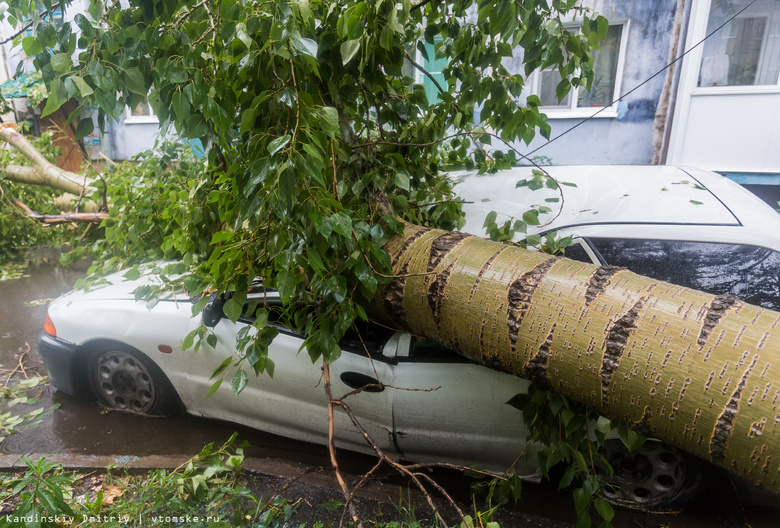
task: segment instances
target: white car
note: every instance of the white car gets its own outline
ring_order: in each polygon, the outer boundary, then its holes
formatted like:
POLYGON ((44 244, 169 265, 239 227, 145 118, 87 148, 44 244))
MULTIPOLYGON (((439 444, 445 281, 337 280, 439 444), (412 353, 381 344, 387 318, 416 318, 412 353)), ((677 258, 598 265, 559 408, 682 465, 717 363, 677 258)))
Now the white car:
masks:
MULTIPOLYGON (((145 301, 134 301, 133 290, 155 280, 154 275, 127 282, 120 273, 107 277, 109 285, 88 291, 71 291, 55 301, 48 308, 44 332, 39 337, 39 349, 48 370, 50 383, 57 389, 76 396, 95 396, 109 407, 156 415, 169 413, 181 405, 189 414, 231 421, 287 437, 323 444, 328 440, 328 415, 320 361, 313 364, 305 350, 301 352, 302 336, 273 320, 269 323, 280 330, 268 352, 275 365, 273 376, 250 374, 248 386, 237 397, 227 382, 208 398, 213 370, 234 353, 238 332, 253 321, 242 317, 235 324, 222 314, 220 298, 214 298, 199 316, 192 317, 193 301, 185 297, 164 299, 149 310, 145 301), (216 347, 204 346, 196 353, 180 348, 184 337, 204 321, 217 337, 216 347)), ((375 444, 389 455, 424 462, 476 463, 500 473, 511 465, 523 447, 527 433, 518 410, 504 404, 516 394, 527 391, 528 381, 476 365, 451 351, 408 335, 371 324, 360 327, 360 336, 347 336, 341 343, 343 354, 330 368, 333 397, 339 397, 365 385, 374 385, 346 400, 375 444), (476 389, 465 394, 464 386, 476 389)), ((373 454, 373 450, 344 413, 337 412, 337 446, 373 454)), ((247 295, 247 303, 264 301, 271 309, 280 303, 276 291, 259 291, 247 295)), ((531 465, 515 468, 523 477, 534 477, 535 469, 531 465)))
MULTIPOLYGON (((133 289, 155 278, 124 281, 119 273, 103 288, 70 292, 51 304, 39 345, 53 386, 69 394, 97 396, 105 405, 151 414, 163 414, 181 405, 189 414, 237 422, 273 433, 318 443, 327 442, 327 409, 320 364, 313 364, 301 349, 302 336, 272 320, 280 331, 268 354, 275 364, 274 376, 250 376, 249 386, 237 397, 226 383, 207 399, 214 368, 234 353, 237 333, 251 321, 241 319, 235 324, 223 316, 218 297, 199 316, 192 317, 192 302, 186 298, 164 300, 149 309, 144 301, 134 301, 133 289), (197 354, 181 348, 182 338, 202 322, 212 327, 218 339, 215 348, 203 347, 197 354)), ((700 288, 721 294, 725 276, 731 289, 759 287, 759 299, 774 307, 778 300, 777 248, 780 220, 773 211, 739 187, 713 174, 658 167, 550 168, 557 180, 577 183, 577 188, 566 188, 564 212, 549 225, 535 227, 540 231, 556 228, 579 237, 566 256, 604 263, 623 265, 641 273, 656 268, 679 274, 680 265, 663 266, 658 259, 685 258, 689 251, 700 251, 686 273, 707 270, 700 288), (734 247, 748 247, 764 259, 753 266, 710 274, 710 260, 730 258, 734 247), (754 271, 774 270, 773 291, 763 278, 754 282, 747 277, 754 271)), ((499 472, 509 466, 523 449, 527 433, 519 412, 505 403, 515 395, 527 391, 527 381, 474 364, 452 352, 405 334, 370 325, 360 329, 366 348, 356 339, 342 341, 343 355, 330 367, 334 396, 339 397, 359 387, 373 385, 347 400, 373 441, 388 454, 419 462, 434 461, 474 464, 499 472)), ((629 454, 617 442, 607 453, 626 496, 612 495, 611 500, 653 508, 671 505, 696 489, 701 477, 680 452, 659 442, 648 442, 640 451, 629 454)), ((557 191, 515 190, 516 181, 530 177, 530 170, 519 169, 495 175, 462 177, 456 189, 468 203, 466 230, 479 235, 488 212, 495 209, 506 215, 522 214, 528 204, 557 196, 557 191)), ((337 443, 340 447, 371 453, 370 447, 342 413, 337 413, 337 443)), ((264 299, 271 305, 279 301, 273 292, 249 294, 248 302, 264 299)), ((539 477, 533 466, 515 468, 522 477, 539 477)))

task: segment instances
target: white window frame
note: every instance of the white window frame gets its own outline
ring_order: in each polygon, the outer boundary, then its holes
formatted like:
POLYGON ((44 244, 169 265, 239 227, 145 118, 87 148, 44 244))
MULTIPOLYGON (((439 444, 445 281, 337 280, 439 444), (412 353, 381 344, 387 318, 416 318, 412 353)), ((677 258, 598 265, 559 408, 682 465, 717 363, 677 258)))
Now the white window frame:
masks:
POLYGON ((126 107, 125 111, 124 122, 126 124, 159 124, 159 119, 154 113, 154 111, 151 107, 148 102, 144 103, 145 104, 149 105, 150 112, 153 112, 149 115, 145 115, 137 116, 132 114, 132 108, 126 107))
MULTIPOLYGON (((540 110, 547 115, 548 119, 594 118, 618 118, 618 103, 606 107, 577 107, 579 87, 573 86, 569 94, 570 102, 568 107, 554 106, 541 106, 540 110)), ((609 20, 609 26, 622 26, 621 37, 618 54, 613 101, 622 96, 622 85, 630 25, 630 19, 609 20)), ((534 94, 539 94, 541 79, 541 70, 536 70, 533 75, 531 86, 534 94)), ((571 30, 578 29, 580 24, 575 22, 563 24, 565 28, 571 30)))

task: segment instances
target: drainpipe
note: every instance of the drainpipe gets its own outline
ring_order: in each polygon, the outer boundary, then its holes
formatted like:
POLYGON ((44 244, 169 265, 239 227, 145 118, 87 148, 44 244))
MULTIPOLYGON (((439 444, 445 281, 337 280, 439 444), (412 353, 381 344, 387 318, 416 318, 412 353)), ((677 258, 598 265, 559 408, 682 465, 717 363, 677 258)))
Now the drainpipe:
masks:
MULTIPOLYGON (((651 165, 666 164, 669 147, 668 143, 671 132, 676 98, 679 82, 679 73, 682 61, 679 61, 667 70, 663 88, 659 100, 653 124, 653 156, 651 165)), ((684 43, 686 38, 690 13, 686 0, 677 0, 675 14, 670 41, 670 46, 667 63, 671 63, 678 58, 681 43, 684 43)))

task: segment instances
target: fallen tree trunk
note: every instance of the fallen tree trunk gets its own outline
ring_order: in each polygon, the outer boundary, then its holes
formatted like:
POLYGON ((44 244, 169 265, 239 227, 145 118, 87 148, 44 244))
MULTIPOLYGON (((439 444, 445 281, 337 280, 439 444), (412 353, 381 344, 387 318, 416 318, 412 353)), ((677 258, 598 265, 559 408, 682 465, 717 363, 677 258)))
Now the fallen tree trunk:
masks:
POLYGON ((37 185, 47 185, 55 189, 81 196, 88 190, 86 178, 70 171, 66 171, 49 162, 31 143, 10 124, 0 127, 0 139, 6 142, 20 151, 31 163, 33 167, 26 167, 14 165, 3 166, 0 170, 6 180, 37 185))
POLYGON ((643 277, 621 268, 601 267, 508 246, 465 234, 408 226, 403 235, 390 240, 385 247, 392 258, 396 278, 373 300, 373 316, 405 326, 410 331, 447 346, 486 366, 526 378, 632 424, 638 430, 712 462, 769 489, 780 493, 780 368, 772 366, 780 351, 780 313, 745 304, 732 296, 715 296, 643 277))

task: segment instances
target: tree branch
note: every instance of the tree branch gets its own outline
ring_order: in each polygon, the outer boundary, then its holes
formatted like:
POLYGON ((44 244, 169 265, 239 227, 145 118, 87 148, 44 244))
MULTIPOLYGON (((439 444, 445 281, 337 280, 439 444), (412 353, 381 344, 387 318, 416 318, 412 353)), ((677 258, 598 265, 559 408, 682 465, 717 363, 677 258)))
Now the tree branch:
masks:
POLYGON ((14 204, 24 210, 30 218, 41 221, 45 224, 51 225, 64 223, 79 222, 89 222, 98 223, 108 218, 109 214, 104 212, 90 213, 65 213, 57 215, 49 215, 37 213, 21 202, 17 199, 13 199, 14 204))
POLYGON ((323 356, 323 365, 324 385, 328 402, 328 416, 329 420, 328 439, 328 447, 332 465, 334 469, 337 480, 345 498, 346 503, 345 507, 348 508, 353 521, 358 528, 364 528, 358 516, 354 504, 351 499, 352 495, 339 470, 335 448, 335 426, 333 406, 337 404, 332 398, 329 365, 323 356))
POLYGON ((438 89, 440 93, 446 93, 446 92, 432 74, 423 68, 420 64, 416 62, 408 51, 404 50, 405 57, 412 65, 431 80, 438 89))
POLYGON ((84 178, 70 171, 66 171, 49 162, 23 135, 17 132, 11 127, 1 127, 0 132, 0 139, 5 141, 20 151, 32 164, 31 168, 15 166, 9 166, 1 170, 5 172, 7 180, 40 185, 47 185, 56 189, 82 196, 87 187, 76 180, 84 178))
POLYGON ((30 26, 33 25, 36 16, 44 16, 47 14, 49 14, 61 6, 61 2, 52 5, 51 9, 48 10, 41 13, 37 13, 26 22, 18 31, 7 38, 1 41, 0 40, 0 45, 3 45, 13 40, 29 29, 30 26))

